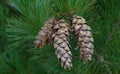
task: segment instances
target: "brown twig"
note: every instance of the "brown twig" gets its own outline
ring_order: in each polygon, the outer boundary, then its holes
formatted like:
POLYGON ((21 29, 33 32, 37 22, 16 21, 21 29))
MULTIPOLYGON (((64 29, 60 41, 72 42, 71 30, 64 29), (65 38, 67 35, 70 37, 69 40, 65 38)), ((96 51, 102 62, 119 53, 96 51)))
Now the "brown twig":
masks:
POLYGON ((99 62, 102 64, 103 64, 103 65, 108 73, 108 74, 112 74, 112 71, 111 71, 107 62, 102 55, 98 55, 99 62))
POLYGON ((120 25, 120 17, 118 21, 114 26, 113 29, 105 43, 101 49, 102 50, 101 54, 97 54, 97 52, 94 53, 95 58, 98 60, 99 60, 99 62, 103 64, 105 68, 108 73, 108 74, 112 74, 112 72, 109 68, 109 65, 107 64, 112 64, 108 62, 104 59, 103 54, 106 52, 104 51, 108 48, 106 48, 108 44, 111 40, 114 35, 115 35, 116 31, 118 31, 118 29, 120 25))
POLYGON ((105 51, 107 48, 108 43, 112 40, 112 38, 116 33, 117 32, 120 25, 120 17, 117 22, 114 26, 112 32, 110 32, 110 34, 108 38, 105 43, 101 49, 102 50, 101 54, 102 56, 105 52, 105 51))

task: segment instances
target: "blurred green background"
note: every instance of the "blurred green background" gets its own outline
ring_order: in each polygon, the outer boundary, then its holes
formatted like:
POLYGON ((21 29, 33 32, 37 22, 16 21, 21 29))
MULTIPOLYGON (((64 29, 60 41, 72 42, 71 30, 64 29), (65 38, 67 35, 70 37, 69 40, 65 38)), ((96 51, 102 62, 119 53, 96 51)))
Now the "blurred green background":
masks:
POLYGON ((0 74, 120 74, 120 0, 0 0, 0 74), (66 70, 63 69, 58 61, 56 56, 55 53, 55 49, 54 49, 52 44, 47 44, 44 48, 40 49, 41 48, 34 48, 34 44, 35 36, 36 36, 38 32, 44 24, 45 20, 46 21, 53 16, 66 19, 66 17, 70 18, 73 14, 76 14, 84 17, 87 21, 90 26, 91 26, 93 35, 95 40, 94 44, 95 46, 93 60, 84 65, 83 61, 79 57, 79 50, 75 50, 76 45, 76 41, 74 39, 73 35, 71 35, 71 41, 70 43, 72 47, 71 52, 72 50, 73 58, 73 67, 70 71, 66 70))

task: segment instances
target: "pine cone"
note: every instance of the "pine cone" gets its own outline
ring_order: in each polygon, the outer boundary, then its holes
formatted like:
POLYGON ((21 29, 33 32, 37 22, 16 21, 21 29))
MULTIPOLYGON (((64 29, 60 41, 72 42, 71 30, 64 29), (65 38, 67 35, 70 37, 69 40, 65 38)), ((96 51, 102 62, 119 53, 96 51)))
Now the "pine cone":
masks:
POLYGON ((57 21, 57 19, 55 18, 50 18, 49 20, 45 22, 45 24, 41 29, 36 37, 36 39, 34 43, 34 44, 36 48, 40 47, 41 48, 45 46, 49 41, 50 43, 51 37, 52 39, 53 29, 57 21))
POLYGON ((78 40, 77 44, 80 49, 80 57, 84 60, 84 64, 85 63, 90 60, 92 59, 93 49, 94 49, 94 45, 92 44, 94 41, 91 31, 91 29, 86 23, 86 22, 84 18, 80 16, 74 15, 73 18, 72 22, 73 26, 72 26, 76 36, 78 40))
POLYGON ((60 19, 62 20, 59 20, 54 28, 53 41, 54 39, 54 48, 56 49, 55 54, 56 54, 58 59, 59 59, 59 61, 61 64, 65 69, 69 69, 69 71, 72 66, 72 61, 71 63, 72 55, 70 50, 69 39, 69 35, 68 26, 69 28, 68 23, 66 23, 64 19, 60 19))

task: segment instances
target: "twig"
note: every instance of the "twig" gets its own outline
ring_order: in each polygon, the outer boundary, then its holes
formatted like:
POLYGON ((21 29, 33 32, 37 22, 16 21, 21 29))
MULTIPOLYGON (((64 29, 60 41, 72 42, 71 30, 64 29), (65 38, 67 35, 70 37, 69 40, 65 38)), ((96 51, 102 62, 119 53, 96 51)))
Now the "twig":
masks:
POLYGON ((103 64, 105 68, 108 73, 108 74, 112 74, 112 72, 109 67, 108 63, 105 61, 103 56, 100 55, 98 56, 99 62, 103 64))
POLYGON ((114 25, 113 29, 105 43, 101 49, 102 50, 101 53, 102 56, 105 52, 106 48, 108 44, 111 40, 112 38, 116 33, 116 30, 117 32, 120 25, 120 18, 119 18, 117 23, 114 25))
POLYGON ((97 61, 104 65, 105 68, 108 73, 108 74, 112 74, 112 71, 109 69, 109 65, 107 65, 112 63, 106 61, 102 55, 101 55, 96 52, 94 52, 94 56, 97 61))
POLYGON ((109 65, 107 65, 112 63, 110 63, 105 61, 103 55, 105 52, 107 45, 111 40, 111 39, 114 35, 118 29, 120 25, 120 17, 118 21, 114 26, 113 29, 105 43, 101 49, 102 50, 101 54, 98 55, 95 51, 94 54, 94 56, 98 59, 96 60, 100 60, 98 61, 103 64, 106 70, 109 74, 112 74, 112 72, 109 68, 109 65))

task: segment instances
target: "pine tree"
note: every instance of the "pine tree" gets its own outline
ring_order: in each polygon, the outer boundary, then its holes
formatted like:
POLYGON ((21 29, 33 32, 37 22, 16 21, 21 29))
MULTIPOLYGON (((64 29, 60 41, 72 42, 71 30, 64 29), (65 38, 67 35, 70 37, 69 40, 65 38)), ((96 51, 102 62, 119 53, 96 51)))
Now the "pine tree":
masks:
POLYGON ((120 55, 120 45, 119 47, 120 39, 119 41, 120 36, 119 31, 120 31, 119 27, 120 7, 120 0, 67 0, 5 0, 1 0, 0 3, 0 24, 5 24, 4 27, 5 27, 4 32, 2 30, 0 25, 0 34, 1 34, 3 38, 0 38, 3 42, 4 40, 4 36, 2 35, 5 35, 7 39, 6 40, 5 44, 0 45, 5 47, 5 49, 0 49, 0 74, 40 74, 38 73, 45 74, 119 74, 120 72, 119 63, 120 55), (93 33, 94 43, 94 52, 92 58, 92 60, 86 64, 79 58, 79 50, 74 50, 77 42, 77 41, 76 37, 75 39, 72 33, 71 33, 70 37, 70 41, 72 56, 72 60, 73 66, 71 70, 70 71, 66 70, 63 69, 57 60, 57 59, 54 53, 56 49, 55 50, 53 45, 48 43, 45 47, 41 48, 35 48, 34 45, 35 36, 37 35, 40 29, 44 24, 45 20, 46 21, 53 16, 54 16, 60 19, 65 19, 70 26, 72 25, 71 21, 72 16, 76 14, 84 17, 86 20, 88 25, 92 28, 91 32, 93 33), (5 14, 7 13, 8 15, 5 14))

